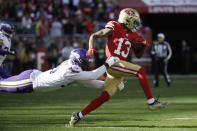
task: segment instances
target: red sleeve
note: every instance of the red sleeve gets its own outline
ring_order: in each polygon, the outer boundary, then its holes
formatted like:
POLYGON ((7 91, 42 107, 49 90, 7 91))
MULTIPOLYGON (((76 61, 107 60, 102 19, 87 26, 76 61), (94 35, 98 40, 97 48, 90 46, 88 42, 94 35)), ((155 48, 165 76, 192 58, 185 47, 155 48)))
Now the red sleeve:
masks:
POLYGON ((105 26, 105 28, 109 28, 113 30, 113 35, 115 33, 117 26, 117 22, 113 21, 109 21, 105 26))

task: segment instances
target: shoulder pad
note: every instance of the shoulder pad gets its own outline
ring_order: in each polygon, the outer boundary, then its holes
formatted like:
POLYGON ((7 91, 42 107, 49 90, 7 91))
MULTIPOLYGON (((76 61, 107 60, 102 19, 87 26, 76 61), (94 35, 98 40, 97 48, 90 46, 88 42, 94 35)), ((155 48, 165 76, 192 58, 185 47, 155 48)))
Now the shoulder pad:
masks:
POLYGON ((110 28, 114 29, 116 25, 117 26, 120 24, 118 22, 114 21, 109 21, 105 26, 105 28, 110 28))

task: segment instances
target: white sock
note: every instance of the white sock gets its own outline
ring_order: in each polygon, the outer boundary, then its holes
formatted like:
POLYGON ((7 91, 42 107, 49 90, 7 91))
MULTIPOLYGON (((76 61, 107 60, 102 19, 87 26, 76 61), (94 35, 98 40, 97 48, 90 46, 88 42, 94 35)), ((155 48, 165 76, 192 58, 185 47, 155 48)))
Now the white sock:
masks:
POLYGON ((78 114, 81 119, 83 116, 81 112, 78 113, 80 114, 78 114))
POLYGON ((148 100, 148 104, 150 104, 154 103, 155 99, 153 98, 149 99, 148 100))

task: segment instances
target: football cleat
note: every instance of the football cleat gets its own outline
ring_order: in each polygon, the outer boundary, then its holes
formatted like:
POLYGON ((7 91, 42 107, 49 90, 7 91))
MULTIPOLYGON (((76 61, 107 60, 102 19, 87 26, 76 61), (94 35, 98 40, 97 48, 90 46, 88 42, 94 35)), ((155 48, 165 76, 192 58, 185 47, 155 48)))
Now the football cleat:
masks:
POLYGON ((157 100, 155 100, 152 104, 148 104, 148 108, 151 110, 155 110, 165 108, 168 104, 168 102, 160 102, 157 100))
POLYGON ((76 112, 72 113, 71 118, 71 120, 69 122, 70 127, 74 128, 72 127, 76 126, 74 125, 79 122, 81 118, 79 117, 78 113, 74 113, 76 112))

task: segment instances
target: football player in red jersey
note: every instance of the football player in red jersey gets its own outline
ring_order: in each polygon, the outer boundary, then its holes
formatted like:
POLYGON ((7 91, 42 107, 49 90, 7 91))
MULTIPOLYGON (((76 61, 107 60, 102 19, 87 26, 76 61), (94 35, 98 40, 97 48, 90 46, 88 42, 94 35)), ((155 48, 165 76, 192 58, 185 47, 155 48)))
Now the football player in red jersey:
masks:
POLYGON ((117 90, 117 86, 122 82, 124 76, 134 76, 138 77, 139 82, 147 98, 148 104, 149 109, 154 110, 163 108, 167 106, 168 102, 160 102, 157 100, 155 100, 151 93, 150 87, 147 79, 145 69, 140 66, 126 61, 132 44, 135 49, 133 50, 137 58, 139 58, 143 55, 145 48, 149 45, 144 37, 140 36, 136 33, 140 24, 140 18, 139 13, 135 10, 130 8, 126 8, 120 12, 118 22, 114 21, 110 21, 106 24, 105 28, 91 35, 89 41, 89 49, 87 53, 88 56, 92 56, 96 51, 94 48, 94 43, 97 38, 101 38, 106 37, 108 38, 106 46, 106 55, 108 60, 112 56, 116 56, 120 58, 120 61, 116 63, 111 67, 107 71, 107 77, 105 81, 104 87, 104 91, 98 97, 91 101, 91 103, 80 112, 72 114, 71 119, 69 123, 72 128, 83 116, 84 116, 97 108, 110 99, 114 95, 117 90))

